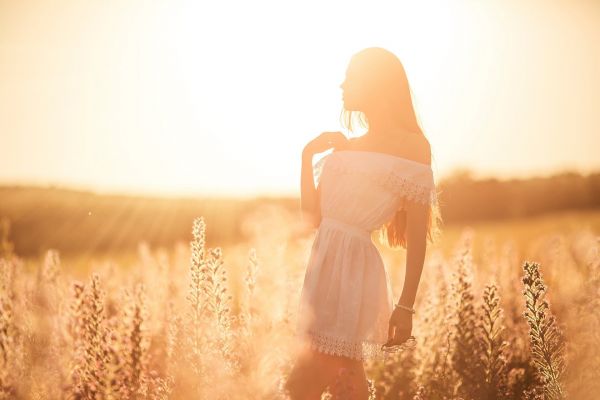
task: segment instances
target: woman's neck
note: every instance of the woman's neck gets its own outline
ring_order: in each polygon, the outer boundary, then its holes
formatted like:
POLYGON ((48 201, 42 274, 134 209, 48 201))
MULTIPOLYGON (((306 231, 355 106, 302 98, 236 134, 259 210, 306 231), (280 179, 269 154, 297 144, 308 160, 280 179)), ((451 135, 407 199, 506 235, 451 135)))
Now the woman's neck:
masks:
POLYGON ((420 133, 419 128, 409 127, 396 119, 394 120, 375 115, 372 115, 370 119, 368 115, 367 116, 369 128, 367 132, 364 136, 375 141, 380 141, 384 142, 392 138, 397 139, 400 137, 409 136, 416 133, 420 133))
POLYGON ((381 127, 382 126, 375 127, 369 126, 369 130, 363 135, 364 139, 370 142, 375 143, 384 143, 399 139, 408 138, 415 135, 416 132, 407 130, 405 127, 397 125, 393 126, 389 126, 381 127))

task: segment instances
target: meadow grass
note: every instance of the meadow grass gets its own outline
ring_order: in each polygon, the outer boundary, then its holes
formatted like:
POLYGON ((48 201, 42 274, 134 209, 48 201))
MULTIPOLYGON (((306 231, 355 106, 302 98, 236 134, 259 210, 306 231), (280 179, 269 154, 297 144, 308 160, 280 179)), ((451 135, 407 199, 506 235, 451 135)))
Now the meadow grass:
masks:
MULTIPOLYGON (((39 259, 21 259, 5 237, 0 248, 0 399, 287 399, 283 385, 299 348, 293 336, 297 304, 312 236, 297 235, 291 228, 259 229, 253 241, 226 248, 205 246, 210 228, 201 216, 190 222, 191 243, 156 249, 141 243, 136 253, 117 258, 96 259, 81 266, 51 249, 39 259)), ((372 399, 563 399, 592 400, 600 395, 600 320, 598 316, 600 268, 597 216, 578 220, 570 213, 528 221, 512 221, 496 224, 449 228, 443 242, 429 248, 417 299, 413 330, 418 346, 385 360, 365 362, 372 399)), ((402 285, 404 252, 380 248, 392 278, 395 299, 402 285)), ((341 371, 322 398, 352 398, 352 387, 347 384, 348 371, 341 371)))

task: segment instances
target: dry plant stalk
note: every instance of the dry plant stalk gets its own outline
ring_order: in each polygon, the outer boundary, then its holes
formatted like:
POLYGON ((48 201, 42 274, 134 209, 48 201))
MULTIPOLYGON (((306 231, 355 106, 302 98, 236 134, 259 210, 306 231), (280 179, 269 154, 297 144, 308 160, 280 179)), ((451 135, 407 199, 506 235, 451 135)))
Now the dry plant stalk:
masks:
POLYGON ((556 319, 550 312, 548 302, 545 298, 547 288, 543 280, 537 262, 525 262, 523 266, 524 274, 522 279, 524 286, 523 292, 526 302, 526 308, 524 314, 530 328, 529 332, 533 362, 536 367, 538 375, 543 385, 544 394, 548 400, 556 400, 565 399, 565 394, 562 387, 561 378, 565 368, 564 359, 564 339, 561 331, 557 324, 556 319))
MULTIPOLYGON (((84 399, 175 399, 198 398, 225 399, 250 398, 284 399, 277 380, 277 371, 284 370, 287 361, 281 354, 292 341, 287 320, 271 320, 267 304, 290 301, 289 293, 268 291, 278 283, 268 273, 256 278, 259 264, 254 248, 250 253, 248 264, 236 271, 240 298, 237 319, 232 315, 227 275, 221 248, 206 248, 206 226, 202 217, 194 220, 191 246, 176 249, 173 269, 159 271, 149 248, 142 248, 135 269, 124 274, 118 269, 93 274, 88 282, 67 281, 67 270, 61 270, 58 251, 49 251, 32 273, 26 270, 7 244, 2 245, 4 257, 0 257, 0 399, 51 398, 84 399), (269 341, 256 336, 267 333, 269 341)), ((487 259, 502 259, 502 274, 493 266, 473 262, 470 240, 452 262, 440 257, 438 264, 426 264, 427 282, 414 326, 418 344, 415 351, 402 353, 387 364, 366 364, 371 399, 430 400, 528 399, 543 400, 567 398, 562 382, 565 368, 562 334, 544 299, 547 289, 536 263, 525 263, 523 278, 515 267, 521 264, 516 254, 495 256, 488 247, 487 259), (477 275, 492 283, 479 287, 477 275), (522 301, 525 305, 525 318, 521 318, 522 301)), ((582 316, 580 324, 570 321, 570 329, 585 331, 597 316, 600 263, 596 257, 593 264, 576 272, 581 275, 580 294, 572 313, 582 316)), ((594 354, 599 337, 593 332, 579 332, 573 353, 578 367, 571 373, 591 382, 597 374, 598 354, 594 354)), ((352 389, 342 373, 330 389, 339 398, 352 397, 352 389)), ((592 382, 572 396, 578 400, 594 400, 592 382)), ((591 244, 581 244, 574 255, 582 266, 591 244)))

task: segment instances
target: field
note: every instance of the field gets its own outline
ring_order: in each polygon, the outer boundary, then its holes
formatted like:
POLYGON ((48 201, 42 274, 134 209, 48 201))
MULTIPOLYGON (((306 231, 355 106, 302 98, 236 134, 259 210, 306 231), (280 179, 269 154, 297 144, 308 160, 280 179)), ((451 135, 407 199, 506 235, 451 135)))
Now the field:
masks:
MULTIPOLYGON (((51 249, 41 257, 21 257, 11 249, 10 236, 2 239, 0 267, 0 389, 2 398, 47 399, 286 399, 281 387, 291 367, 297 346, 293 334, 295 313, 313 234, 299 235, 293 215, 283 213, 254 221, 251 240, 226 247, 206 247, 206 241, 215 227, 204 223, 202 216, 188 222, 193 241, 155 249, 141 242, 137 251, 65 257, 51 249)), ((596 399, 600 397, 600 321, 598 312, 600 281, 600 211, 573 211, 519 219, 446 226, 441 241, 429 247, 417 299, 413 331, 418 346, 400 353, 388 361, 365 363, 374 399, 596 399)), ((376 241, 392 278, 395 298, 399 298, 404 272, 405 251, 392 251, 376 241)), ((334 387, 323 397, 332 398, 334 387)))

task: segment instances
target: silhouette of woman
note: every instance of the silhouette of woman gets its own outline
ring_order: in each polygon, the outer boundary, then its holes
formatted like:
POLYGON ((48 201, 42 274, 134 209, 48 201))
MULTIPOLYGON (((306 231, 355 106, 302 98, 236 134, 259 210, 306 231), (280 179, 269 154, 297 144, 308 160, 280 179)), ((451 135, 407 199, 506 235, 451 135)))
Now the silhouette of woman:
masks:
POLYGON ((338 399, 337 386, 352 394, 343 398, 368 399, 369 393, 363 362, 369 359, 387 359, 387 346, 398 346, 411 339, 413 308, 423 266, 427 241, 433 242, 438 230, 439 210, 431 165, 430 145, 419 126, 413 107, 407 78, 400 60, 392 53, 380 47, 370 47, 352 56, 342 85, 343 97, 342 124, 352 131, 355 119, 369 131, 359 137, 347 139, 342 132, 324 132, 309 142, 302 151, 301 206, 303 219, 317 230, 310 255, 301 294, 296 333, 302 348, 285 383, 286 393, 294 400, 320 399, 327 386, 338 399), (402 293, 395 306, 389 276, 378 251, 372 240, 372 232, 380 231, 380 240, 386 239, 389 247, 403 246, 407 251, 407 265, 402 293), (313 169, 312 157, 333 147, 334 151, 322 158, 313 169), (346 378, 341 386, 336 385, 342 375, 346 378))

